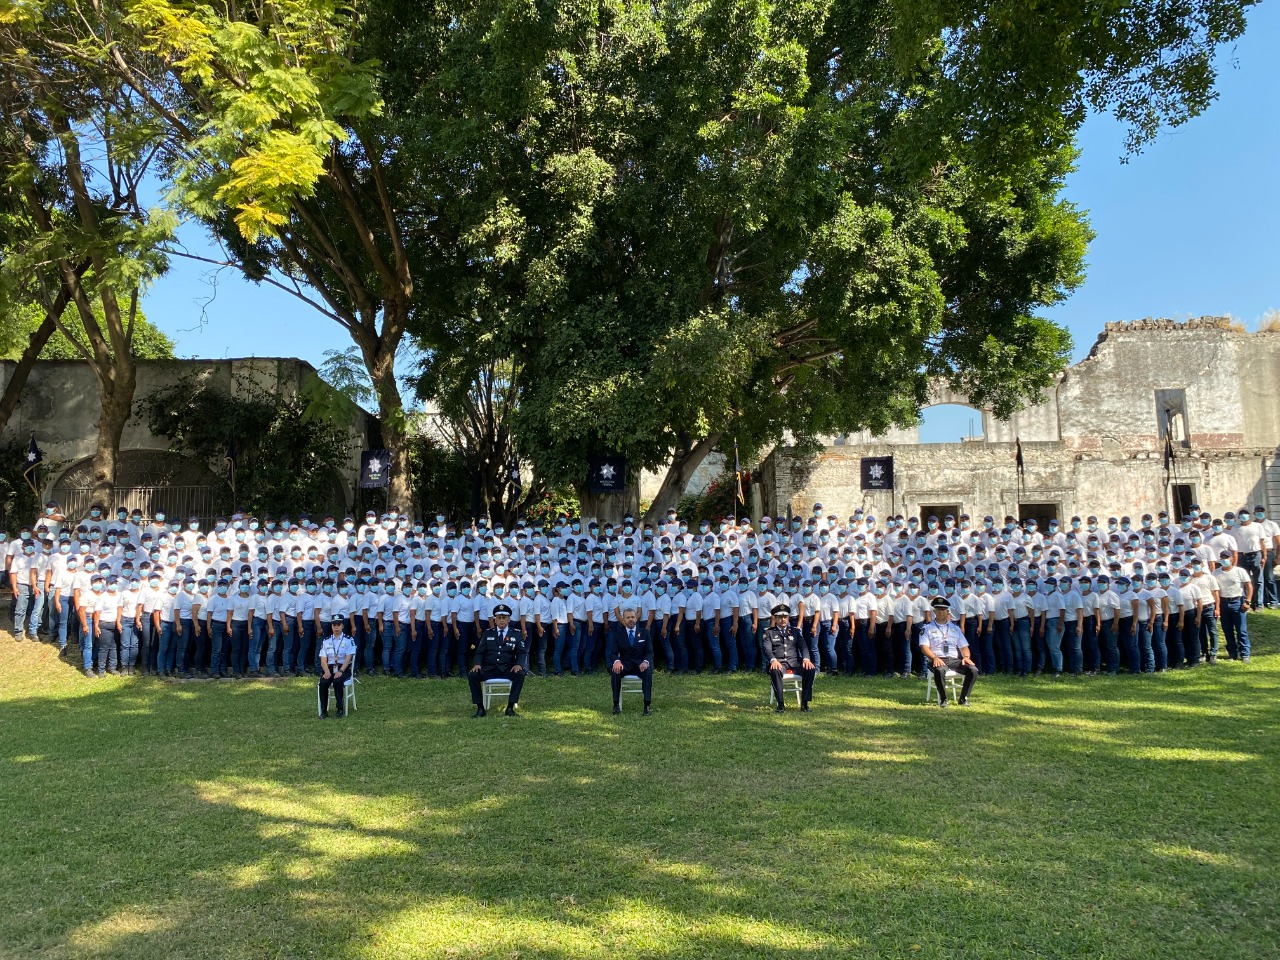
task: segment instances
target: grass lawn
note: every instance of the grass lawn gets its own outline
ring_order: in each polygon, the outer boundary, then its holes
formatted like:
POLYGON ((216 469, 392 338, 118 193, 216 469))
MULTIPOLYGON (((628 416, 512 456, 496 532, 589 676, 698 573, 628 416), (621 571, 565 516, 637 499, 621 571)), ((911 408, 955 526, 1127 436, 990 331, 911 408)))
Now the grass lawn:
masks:
POLYGON ((472 720, 464 683, 366 678, 353 718, 315 720, 314 686, 302 680, 166 683, 148 678, 86 680, 44 645, 0 643, 0 958, 158 958, 676 957, 1271 958, 1280 952, 1280 615, 1253 615, 1254 662, 1142 677, 980 682, 969 710, 924 708, 918 681, 819 680, 813 713, 770 713, 761 676, 656 678, 655 715, 643 719, 633 697, 614 718, 604 677, 530 680, 519 719, 472 720))

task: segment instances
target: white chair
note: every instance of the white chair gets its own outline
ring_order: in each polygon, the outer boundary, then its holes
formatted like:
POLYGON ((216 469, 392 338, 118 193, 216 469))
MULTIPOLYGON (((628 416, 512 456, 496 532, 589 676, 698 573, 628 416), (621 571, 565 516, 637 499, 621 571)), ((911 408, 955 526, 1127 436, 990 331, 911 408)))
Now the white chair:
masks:
MULTIPOLYGON (((948 690, 948 699, 953 702, 958 702, 959 695, 957 683, 963 676, 948 667, 944 672, 944 680, 948 690)), ((925 701, 926 705, 938 696, 933 673, 931 669, 926 669, 925 673, 926 683, 926 696, 925 701)))
POLYGON ((482 681, 482 696, 484 708, 487 712, 492 707, 494 700, 506 701, 510 696, 512 681, 505 679, 491 679, 482 681))
MULTIPOLYGON (((802 706, 802 678, 794 672, 788 671, 783 673, 782 686, 784 696, 794 693, 798 707, 802 706)), ((774 707, 776 700, 772 683, 770 683, 770 696, 769 705, 774 707)))
MULTIPOLYGON (((356 687, 355 664, 354 657, 351 666, 351 673, 344 683, 344 712, 349 713, 357 709, 356 700, 356 687)), ((317 682, 317 714, 321 714, 321 707, 319 687, 317 682)))
POLYGON ((627 674, 622 677, 619 700, 619 706, 621 710, 622 696, 628 694, 634 694, 643 695, 643 684, 640 676, 627 674))

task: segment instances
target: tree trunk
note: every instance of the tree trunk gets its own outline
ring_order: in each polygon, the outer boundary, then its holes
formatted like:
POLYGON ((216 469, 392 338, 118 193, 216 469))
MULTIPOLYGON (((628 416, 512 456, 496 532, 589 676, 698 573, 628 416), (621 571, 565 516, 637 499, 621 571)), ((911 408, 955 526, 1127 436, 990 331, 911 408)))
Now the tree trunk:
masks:
POLYGON ((602 524, 606 522, 620 523, 627 512, 635 516, 639 511, 639 494, 638 477, 629 475, 627 488, 622 493, 599 493, 591 492, 586 484, 576 487, 580 506, 580 516, 586 521, 594 519, 602 524))
MULTIPOLYGON (((39 327, 29 335, 28 343, 16 365, 0 399, 0 433, 5 429, 18 403, 21 394, 38 357, 56 328, 56 324, 52 311, 48 311, 39 327)), ((63 295, 59 298, 64 309, 67 299, 63 295)))
POLYGON ((394 349, 388 351, 379 344, 371 350, 364 349, 365 344, 361 344, 378 402, 381 433, 391 458, 389 485, 387 489, 388 506, 404 512, 417 512, 412 500, 407 422, 395 374, 394 349))
POLYGON ((132 356, 116 357, 112 378, 100 378, 101 414, 97 423, 98 433, 93 462, 93 478, 92 501, 101 505, 106 515, 115 504, 118 459, 123 430, 130 416, 136 385, 136 368, 132 356))
POLYGON ((688 449, 682 452, 678 452, 668 467, 662 483, 643 519, 643 523, 655 523, 664 518, 667 509, 676 507, 694 473, 720 441, 722 433, 713 433, 707 437, 697 441, 688 449))

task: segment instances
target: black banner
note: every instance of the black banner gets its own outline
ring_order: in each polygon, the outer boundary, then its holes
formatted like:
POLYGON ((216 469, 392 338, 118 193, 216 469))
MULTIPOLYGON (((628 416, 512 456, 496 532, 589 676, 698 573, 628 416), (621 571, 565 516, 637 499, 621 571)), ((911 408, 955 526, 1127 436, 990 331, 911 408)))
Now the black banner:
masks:
POLYGON ((617 456, 595 457, 589 460, 588 487, 592 493, 622 493, 626 488, 627 466, 625 457, 617 456))
POLYGON ((390 477, 391 459, 389 450, 364 450, 361 454, 361 461, 359 487, 363 489, 381 488, 389 485, 390 477))
POLYGON ((865 457, 861 459, 861 486, 863 490, 891 490, 894 486, 894 459, 891 455, 882 457, 865 457))

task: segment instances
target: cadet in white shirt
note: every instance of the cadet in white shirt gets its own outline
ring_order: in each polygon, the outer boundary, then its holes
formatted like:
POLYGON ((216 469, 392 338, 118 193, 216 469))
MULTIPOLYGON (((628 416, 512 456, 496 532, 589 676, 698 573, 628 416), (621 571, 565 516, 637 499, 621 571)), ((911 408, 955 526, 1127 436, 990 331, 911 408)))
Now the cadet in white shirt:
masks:
POLYGON ((1249 609, 1255 583, 1253 572, 1234 564, 1229 552, 1224 551, 1220 556, 1218 569, 1212 575, 1217 584, 1221 619, 1229 659, 1249 662, 1251 653, 1247 622, 1249 609))

